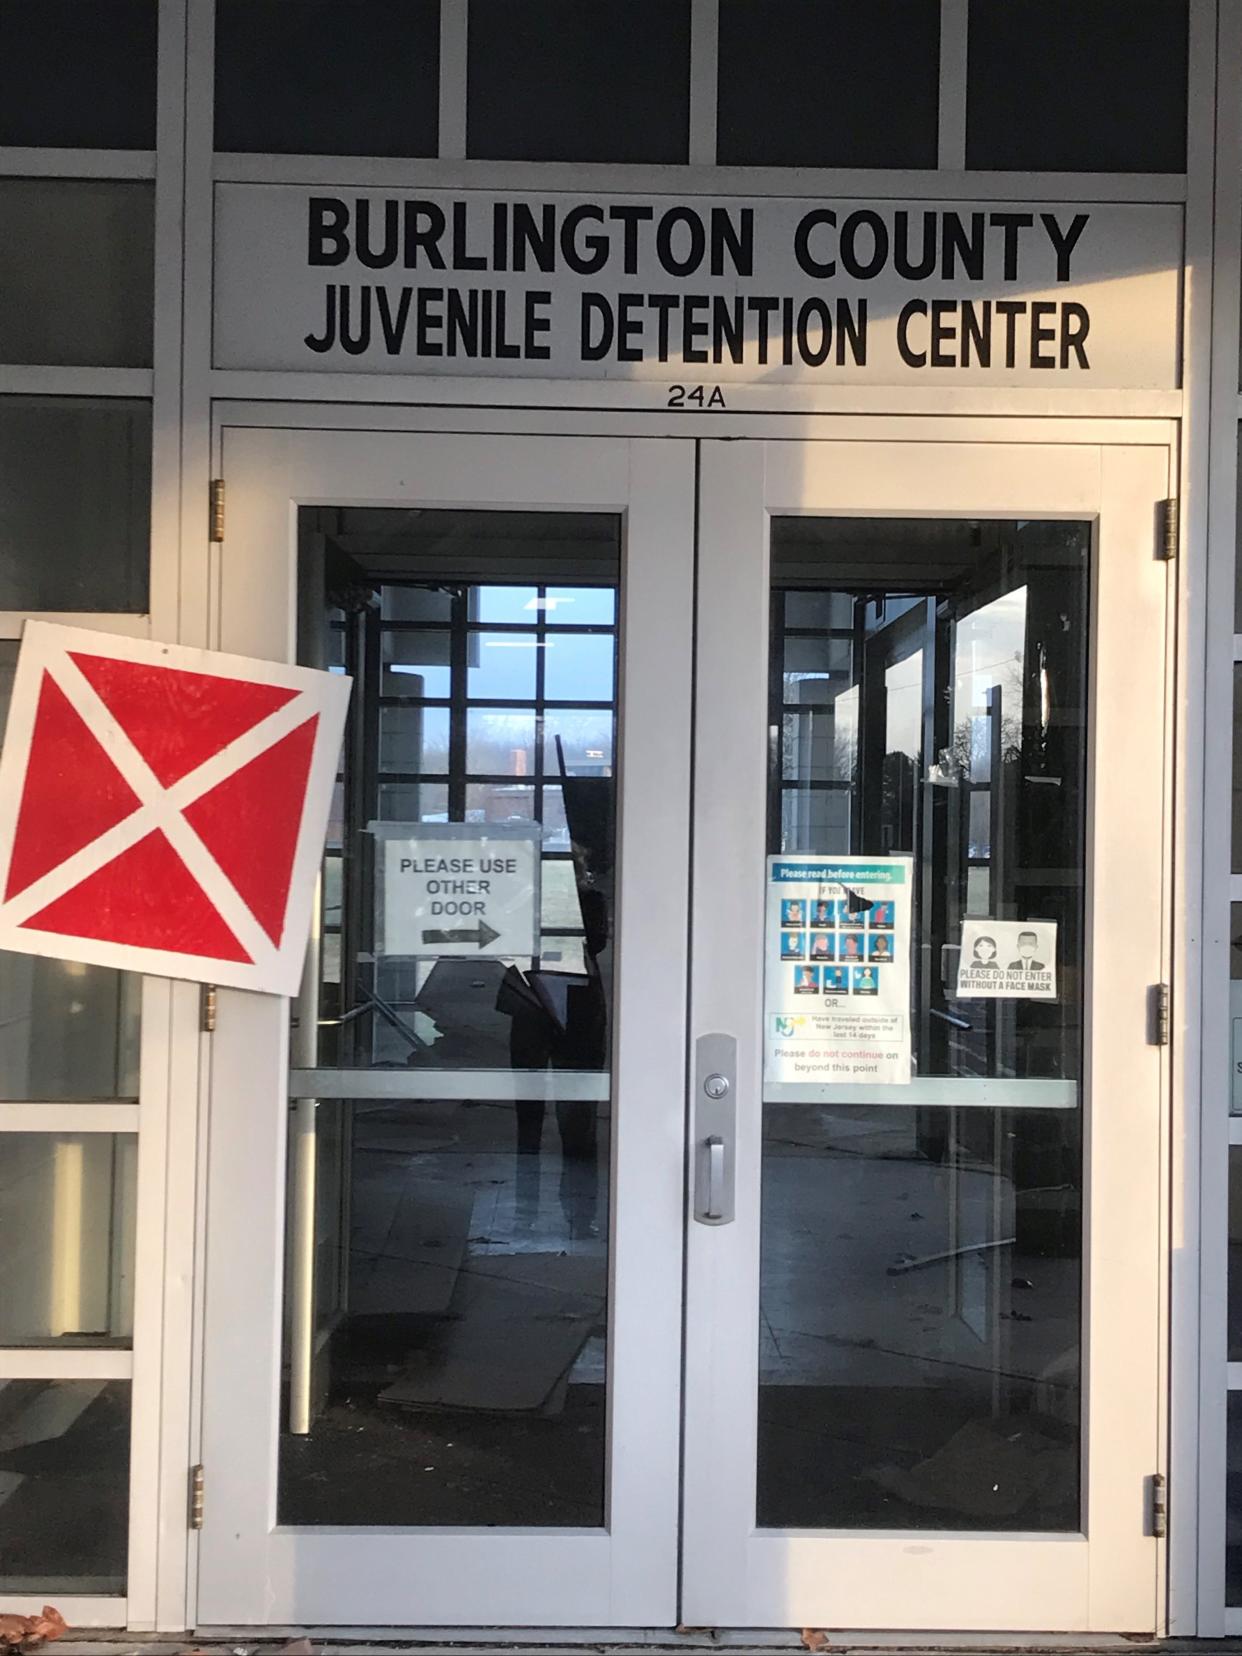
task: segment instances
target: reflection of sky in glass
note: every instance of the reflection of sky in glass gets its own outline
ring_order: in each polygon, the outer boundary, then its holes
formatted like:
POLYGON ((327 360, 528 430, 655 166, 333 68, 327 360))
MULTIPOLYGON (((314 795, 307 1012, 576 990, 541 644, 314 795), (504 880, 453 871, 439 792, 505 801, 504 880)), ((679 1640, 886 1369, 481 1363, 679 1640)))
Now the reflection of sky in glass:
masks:
POLYGON ((545 657, 545 696, 555 700, 611 700, 613 693, 614 638, 611 634, 560 635, 549 639, 545 657))
POLYGON ((470 708, 467 713, 467 772, 529 776, 534 770, 535 713, 483 708, 470 708))
POLYGON ((477 613, 470 618, 484 622, 517 623, 529 624, 538 616, 535 608, 537 589, 532 586, 489 586, 477 587, 477 613))
POLYGON ((902 753, 917 763, 922 747, 923 652, 919 649, 903 660, 887 668, 885 672, 886 706, 886 753, 902 753))
MULTIPOLYGON (((999 685, 1002 698, 1002 732, 1005 748, 1020 745, 1027 593, 1025 585, 998 598, 958 621, 955 631, 953 663, 953 729, 958 745, 971 744, 970 720, 988 714, 986 691, 999 685)), ((959 762, 968 763, 971 748, 958 752, 959 762)))
POLYGON ((836 777, 844 781, 852 781, 858 750, 859 690, 856 685, 837 696, 833 705, 834 723, 834 753, 837 759, 836 777))
POLYGON ((501 634, 479 633, 471 637, 471 664, 468 669, 467 694, 473 698, 506 699, 532 699, 535 694, 537 642, 533 634, 501 634))
POLYGON ((548 587, 545 612, 547 624, 612 625, 615 619, 615 590, 610 588, 588 588, 548 587))
POLYGON ((977 715, 964 722, 962 727, 968 734, 968 741, 962 742, 964 761, 968 761, 968 773, 971 783, 987 785, 991 779, 991 769, 992 729, 990 719, 985 715, 977 715))
POLYGON ((552 786, 543 789, 543 837, 545 849, 568 851, 571 847, 564 807, 563 795, 560 787, 552 786))
POLYGON ((542 618, 548 625, 612 625, 615 619, 615 589, 560 586, 547 587, 542 595, 532 586, 482 586, 477 589, 477 611, 471 614, 471 619, 487 623, 533 624, 542 618))
POLYGON ((544 716, 544 733, 545 743, 544 766, 546 774, 560 774, 555 737, 560 736, 566 766, 571 774, 606 774, 610 772, 612 760, 612 713, 604 709, 577 710, 563 709, 548 709, 544 716))

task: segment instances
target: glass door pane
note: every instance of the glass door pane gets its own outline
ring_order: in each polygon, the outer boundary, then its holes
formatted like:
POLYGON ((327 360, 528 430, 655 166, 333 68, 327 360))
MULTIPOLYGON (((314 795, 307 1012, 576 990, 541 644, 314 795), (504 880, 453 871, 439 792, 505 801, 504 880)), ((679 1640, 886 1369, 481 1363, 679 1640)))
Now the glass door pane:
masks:
MULTIPOLYGON (((911 859, 911 1081, 906 1087, 825 1086, 813 1103, 800 1087, 768 1079, 764 1094, 757 1523, 788 1528, 1075 1530, 1080 1526, 1082 1117, 1080 1110, 1090 523, 774 518, 771 531, 771 728, 786 735, 771 747, 769 851, 911 859), (997 977, 1022 963, 999 955, 997 937, 1055 939, 1057 998, 964 998, 958 994, 959 948, 969 920, 997 977), (959 1082, 943 1103, 921 1081, 959 1082), (979 1106, 980 1083, 1005 1102, 979 1106)), ((843 958, 848 944, 880 975, 892 950, 886 906, 862 899, 848 929, 827 887, 810 918, 810 958, 843 958)), ((846 993, 862 992, 839 965, 846 993)))
POLYGON ((204 1624, 571 1627, 672 1625, 676 1618, 684 1135, 694 483, 693 445, 679 440, 415 431, 260 430, 250 423, 220 436, 231 511, 219 586, 222 647, 350 671, 355 686, 314 937, 300 997, 224 996, 213 1048, 202 1447, 219 1518, 202 1532, 198 1614, 204 1624), (494 878, 521 902, 489 923, 491 894, 428 887, 494 878), (427 909, 487 897, 483 913, 427 909), (476 854, 487 870, 438 866, 476 854))
POLYGON ((1159 1549, 1144 1522, 1144 1493, 1160 1464, 1161 1288, 1168 1262, 1153 1238, 1168 1128, 1163 1058, 1149 1036, 1152 987, 1166 972, 1165 764, 1169 589, 1154 530, 1171 471, 1169 448, 1018 441, 998 426, 986 442, 851 421, 823 441, 701 444, 692 999, 692 1215, 688 1238, 683 1618, 694 1625, 1117 1630, 1156 1626, 1159 1549), (716 1084, 735 1053, 736 1086, 716 1084))
POLYGON ((600 1527, 606 1522, 608 1208, 613 978, 615 769, 620 521, 615 515, 323 507, 300 511, 301 659, 349 673, 356 687, 323 874, 320 938, 293 1031, 293 1065, 318 1070, 318 1095, 290 1102, 285 1426, 280 1445, 279 1519, 288 1524, 600 1527), (474 884, 445 875, 441 918, 418 953, 390 951, 389 936, 410 931, 386 886, 385 846, 394 839, 450 861, 465 840, 493 847, 535 846, 534 926, 524 952, 497 954, 459 890, 474 884), (468 934, 479 940, 468 954, 451 940, 468 934))

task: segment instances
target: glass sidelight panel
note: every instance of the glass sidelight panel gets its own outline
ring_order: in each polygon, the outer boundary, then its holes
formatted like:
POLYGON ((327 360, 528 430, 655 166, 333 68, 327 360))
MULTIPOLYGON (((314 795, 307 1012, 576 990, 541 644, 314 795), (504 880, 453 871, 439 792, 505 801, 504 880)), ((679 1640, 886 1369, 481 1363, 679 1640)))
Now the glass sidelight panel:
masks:
POLYGON ((138 1096, 138 1045, 141 979, 106 967, 0 952, 0 1100, 75 1101, 134 1099, 138 1096))
POLYGON ((909 1084, 765 1086, 757 1519, 761 1527, 1069 1531, 1081 1527, 1082 1069, 1088 617, 1091 529, 1089 523, 800 519, 773 520, 769 851, 908 858, 912 897, 909 1084), (962 998, 956 988, 964 921, 1034 930, 1055 952, 1056 998, 962 998))
POLYGON ((131 1385, 129 1381, 73 1380, 0 1380, 0 1593, 18 1595, 84 1594, 113 1595, 125 1592, 128 1547, 131 1385))
POLYGON ((295 1016, 289 1156, 285 1389, 278 1500, 279 1521, 296 1524, 602 1526, 605 1514, 608 1231, 619 519, 593 514, 311 508, 300 516, 301 657, 350 672, 355 690, 322 885, 320 940, 295 1016), (490 891, 471 887, 469 916, 448 913, 458 898, 451 861, 481 847, 494 856, 517 849, 532 871, 512 937, 501 931, 490 891), (432 918, 393 873, 392 846, 412 860, 445 859, 444 913, 432 918))
POLYGON ((132 1344, 137 1166, 137 1135, 36 1133, 5 1133, 0 1141, 0 1346, 128 1346, 132 1344))

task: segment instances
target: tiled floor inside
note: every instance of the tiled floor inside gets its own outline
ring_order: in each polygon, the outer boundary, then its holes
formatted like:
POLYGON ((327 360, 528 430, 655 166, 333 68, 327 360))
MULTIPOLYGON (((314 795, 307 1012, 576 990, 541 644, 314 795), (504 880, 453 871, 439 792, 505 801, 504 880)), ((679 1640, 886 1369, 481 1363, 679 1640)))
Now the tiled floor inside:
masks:
MULTIPOLYGON (((325 1121, 319 1194, 320 1341, 310 1434, 280 1437, 280 1518, 296 1523, 598 1526, 605 1521, 608 1124, 606 1106, 582 1103, 543 1107, 460 1103, 342 1105, 335 1129, 325 1121)), ((1065 1530, 1078 1524, 1076 1218, 1014 1159, 989 1162, 990 1141, 951 1154, 906 1111, 805 1109, 769 1118, 766 1149, 759 1411, 758 1519, 766 1525, 1065 1530)), ((0 1576, 7 1591, 116 1591, 124 1575, 129 1398, 124 1383, 10 1382, 0 1388, 0 1576)))

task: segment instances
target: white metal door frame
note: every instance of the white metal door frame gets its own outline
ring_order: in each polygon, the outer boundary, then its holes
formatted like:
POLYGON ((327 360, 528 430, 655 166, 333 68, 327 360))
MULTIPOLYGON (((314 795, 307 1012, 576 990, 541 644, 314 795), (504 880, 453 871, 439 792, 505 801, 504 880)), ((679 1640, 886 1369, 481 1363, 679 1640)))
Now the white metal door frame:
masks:
MULTIPOLYGON (((322 405, 268 404, 220 405, 215 447, 218 456, 226 453, 224 432, 233 427, 274 428, 266 438, 284 440, 281 433, 299 437, 306 432, 327 433, 353 428, 357 439, 367 432, 367 450, 374 449, 377 425, 386 432, 440 432, 511 433, 515 436, 571 431, 601 436, 632 437, 648 432, 652 437, 679 434, 700 437, 714 435, 773 437, 779 434, 816 439, 904 441, 912 447, 929 441, 993 445, 1003 440, 1008 450, 1041 449, 1054 442, 1069 450, 1084 449, 1099 455, 1125 445, 1168 445, 1176 430, 1170 422, 1153 420, 1042 419, 994 421, 981 418, 937 418, 917 416, 814 418, 763 418, 634 416, 603 411, 566 413, 465 409, 435 410, 386 407, 382 410, 322 405)), ((584 1614, 583 1596, 575 1593, 562 1614, 531 1615, 530 1624, 570 1626, 638 1625, 633 1619, 617 1615, 584 1614)), ((220 1601, 216 1616, 232 1625, 273 1621, 277 1600, 268 1592, 261 1607, 250 1590, 245 1599, 230 1593, 227 1607, 220 1601)), ((644 666, 676 655, 679 634, 667 615, 660 650, 644 654, 644 666)), ((328 1626, 358 1619, 327 1605, 317 1615, 308 1614, 296 1619, 328 1626)), ((461 1618, 436 1614, 434 1603, 423 1602, 418 1609, 419 1626, 453 1625, 461 1618)), ((964 1620, 959 1612, 946 1626, 1002 1628, 1006 1621, 984 1611, 978 1619, 964 1620)), ((746 467, 745 450, 731 442, 727 472, 740 482, 746 467)), ((819 1545, 818 1538, 796 1537, 792 1555, 816 1569, 810 1549, 819 1545)), ((214 618, 206 627, 214 642, 220 635, 220 625, 227 612, 228 600, 224 597, 210 605, 214 618)), ((667 776, 669 762, 675 763, 673 733, 665 720, 664 762, 653 770, 667 776)), ((307 499, 348 499, 341 490, 324 492, 324 484, 316 483, 307 499)), ((705 534, 721 526, 705 498, 703 505, 705 534)), ((703 1408, 703 1397, 693 1389, 693 1363, 688 1367, 689 1394, 696 1402, 691 1417, 703 1408)), ((489 1616, 476 1598, 468 1621, 477 1626, 489 1616)), ((781 1625, 801 1625, 814 1618, 801 1616, 787 1613, 781 1625)), ((209 582, 213 593, 220 592, 220 567, 218 563, 209 582)), ((668 1625, 657 1611, 646 1618, 647 1626, 668 1625)), ((230 522, 236 525, 237 490, 230 497, 230 522)), ((1013 495, 1008 506, 996 505, 997 516, 1014 514, 1013 495)), ((212 1344, 212 1323, 209 1319, 201 1350, 212 1344)), ((223 1501, 225 1492, 213 1476, 214 1500, 223 1501)), ((665 445, 634 442, 627 446, 637 451, 665 445)), ((683 1605, 682 1618, 694 1618, 689 1595, 683 1605)), ((572 1577, 575 1567, 564 1560, 562 1581, 572 1577)), ((831 1618, 837 1626, 857 1624, 839 1615, 831 1618)), ((1090 1626, 1117 1625, 1091 1616, 1090 1626)), ((729 535, 736 538, 740 519, 729 525, 729 535)), ((200 1611, 200 1621, 208 1622, 206 1599, 200 1611)), ((632 496, 627 510, 634 512, 641 502, 632 496)), ((227 547, 212 554, 215 559, 227 559, 227 547)), ((235 648, 259 647, 253 642, 238 641, 235 648)), ((1026 1623, 1030 1626, 1046 1626, 1046 1618, 1026 1623)), ((722 1624, 733 1619, 723 1613, 715 1617, 722 1624)), ((1163 1452, 1163 1419, 1157 1426, 1163 1452)), ((363 498, 356 486, 356 472, 353 498, 363 498)), ((1166 750, 1165 765, 1171 772, 1171 760, 1166 750)), ((689 1462, 693 1462, 693 1445, 688 1447, 689 1462)), ((368 1569, 365 1574, 373 1581, 377 1578, 368 1569)), ((1043 515, 1049 510, 1046 504, 1039 508, 1043 515)), ((738 1625, 756 1625, 752 1619, 738 1625)), ((762 598, 766 615, 766 589, 762 598)))
POLYGON ((617 1006, 614 1060, 613 1189, 635 1195, 615 1203, 611 1262, 608 1526, 601 1530, 280 1528, 275 1522, 281 1316, 288 1017, 286 1003, 264 996, 221 993, 212 1064, 202 1451, 209 1491, 199 1556, 199 1624, 379 1623, 585 1625, 666 1625, 675 1618, 681 1318, 682 1168, 687 870, 688 818, 693 471, 689 445, 641 440, 229 430, 222 441, 229 517, 218 575, 213 642, 241 653, 291 659, 295 645, 296 505, 310 503, 612 510, 624 515, 617 1006))
POLYGON ((704 445, 697 649, 692 1037, 723 1030, 739 1038, 737 1222, 725 1227, 688 1227, 686 1397, 684 1619, 742 1626, 914 1627, 931 1630, 1117 1631, 1160 1626, 1162 1548, 1144 1529, 1144 1488, 1163 1465, 1167 1064, 1146 1039, 1150 987, 1167 973, 1167 807, 1171 741, 1149 733, 1166 731, 1167 566, 1157 561, 1156 503, 1168 492, 1169 448, 879 443, 704 445), (758 1531, 754 1522, 757 1430, 763 855, 765 849, 767 540, 770 516, 783 511, 885 516, 1079 517, 1097 522, 1091 663, 1092 731, 1088 832, 1087 1168, 1086 1449, 1087 1535, 986 1536, 973 1534, 758 1531), (1161 894, 1135 920, 1135 892, 1161 894))

